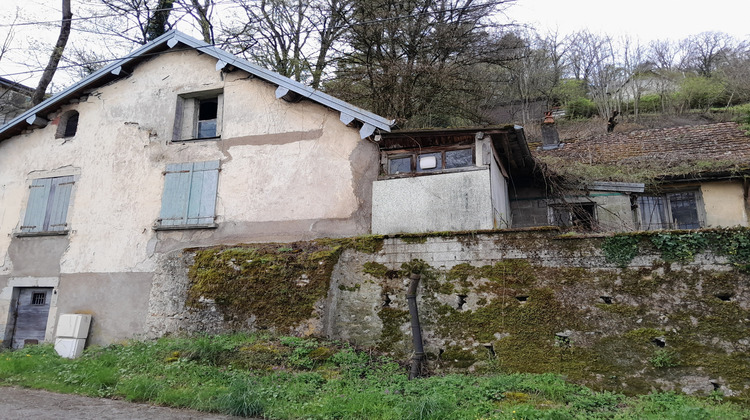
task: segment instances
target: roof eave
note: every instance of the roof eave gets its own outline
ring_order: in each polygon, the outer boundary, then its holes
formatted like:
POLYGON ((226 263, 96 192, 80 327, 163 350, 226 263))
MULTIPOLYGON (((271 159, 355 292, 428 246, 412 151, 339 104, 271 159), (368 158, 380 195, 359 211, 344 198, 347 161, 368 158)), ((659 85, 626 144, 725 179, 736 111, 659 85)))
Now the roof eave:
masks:
MULTIPOLYGON (((210 55, 222 62, 236 67, 278 86, 285 88, 303 97, 340 112, 342 121, 359 121, 362 126, 359 133, 362 138, 368 137, 377 129, 388 132, 395 121, 389 120, 345 102, 273 72, 238 58, 231 54, 177 31, 168 32, 97 71, 16 117, 0 128, 0 141, 4 140, 20 133, 32 125, 26 120, 32 120, 36 117, 45 118, 48 114, 61 106, 71 98, 81 96, 86 90, 105 82, 109 78, 116 79, 119 73, 115 71, 135 61, 142 60, 144 55, 154 51, 171 49, 180 43, 210 55)), ((221 68, 217 62, 217 69, 221 68)))

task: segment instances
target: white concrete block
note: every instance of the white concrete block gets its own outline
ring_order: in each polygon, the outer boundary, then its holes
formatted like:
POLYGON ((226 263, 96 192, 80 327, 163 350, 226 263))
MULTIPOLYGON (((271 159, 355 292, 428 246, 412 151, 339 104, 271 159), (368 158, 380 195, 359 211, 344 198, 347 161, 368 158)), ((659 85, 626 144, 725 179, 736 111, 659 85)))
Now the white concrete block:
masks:
POLYGON ((58 320, 56 337, 61 338, 85 339, 88 334, 91 319, 91 315, 77 314, 62 314, 58 320))
POLYGON ((85 338, 75 339, 77 338, 56 338, 54 347, 56 352, 62 357, 72 359, 79 357, 82 353, 85 345, 85 338))

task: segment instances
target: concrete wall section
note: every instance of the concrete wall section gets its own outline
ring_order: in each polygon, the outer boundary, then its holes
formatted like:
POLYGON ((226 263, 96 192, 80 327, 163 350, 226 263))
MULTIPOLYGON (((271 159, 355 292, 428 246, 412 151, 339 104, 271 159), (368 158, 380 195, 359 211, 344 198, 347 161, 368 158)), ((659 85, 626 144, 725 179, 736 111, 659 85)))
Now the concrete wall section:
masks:
POLYGON ((482 168, 475 170, 415 177, 380 180, 373 183, 373 200, 372 231, 376 234, 387 234, 403 232, 456 231, 493 229, 489 168, 482 168))
POLYGON ((728 181, 724 182, 703 183, 700 188, 703 201, 705 206, 706 222, 706 227, 715 227, 748 226, 748 219, 743 186, 740 181, 728 181))
POLYGON ((92 315, 92 321, 88 344, 103 345, 145 334, 146 321, 148 314, 148 302, 153 274, 147 273, 81 273, 61 275, 59 287, 58 314, 79 313, 92 315))
POLYGON ((511 223, 510 215, 511 215, 508 193, 507 181, 502 174, 498 163, 495 159, 491 159, 490 164, 490 175, 493 218, 493 228, 497 229, 510 227, 511 223))

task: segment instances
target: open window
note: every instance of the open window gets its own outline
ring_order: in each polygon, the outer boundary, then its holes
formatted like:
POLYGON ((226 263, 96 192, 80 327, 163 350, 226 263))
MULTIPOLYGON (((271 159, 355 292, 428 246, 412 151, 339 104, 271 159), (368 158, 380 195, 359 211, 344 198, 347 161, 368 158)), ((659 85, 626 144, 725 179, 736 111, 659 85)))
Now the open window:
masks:
POLYGON ((596 209, 596 203, 592 202, 577 202, 569 203, 557 204, 550 206, 548 215, 549 221, 552 225, 584 231, 591 231, 596 230, 597 226, 596 209))
POLYGON ((61 115, 56 133, 54 138, 70 138, 75 136, 77 132, 79 118, 79 114, 76 110, 71 110, 66 112, 61 115))
POLYGON ((698 191, 683 191, 657 195, 646 195, 638 197, 638 213, 641 230, 673 229, 698 229, 704 225, 703 206, 698 191))
POLYGON ((173 141, 178 141, 208 139, 217 139, 221 137, 223 105, 223 95, 221 90, 214 90, 204 92, 187 94, 178 96, 173 134, 173 141))
POLYGON ((220 161, 207 161, 205 162, 191 162, 168 165, 164 174, 165 182, 160 216, 155 229, 215 228, 215 212, 217 193, 219 166, 220 161))
POLYGON ((74 176, 63 176, 57 177, 33 179, 29 187, 30 193, 24 219, 20 229, 19 235, 49 235, 64 234, 68 232, 67 217, 71 194, 74 183, 74 176))

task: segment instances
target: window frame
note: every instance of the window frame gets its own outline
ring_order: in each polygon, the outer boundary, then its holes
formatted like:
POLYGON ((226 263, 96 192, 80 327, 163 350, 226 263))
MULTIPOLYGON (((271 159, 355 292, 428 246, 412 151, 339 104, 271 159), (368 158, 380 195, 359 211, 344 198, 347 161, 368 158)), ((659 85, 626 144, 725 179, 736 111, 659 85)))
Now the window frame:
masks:
POLYGON ((76 136, 78 132, 79 125, 80 119, 80 113, 76 110, 70 110, 63 113, 60 117, 55 135, 55 138, 60 139, 70 139, 76 136), (72 134, 69 134, 69 126, 74 123, 74 125, 72 134))
POLYGON ((210 90, 183 94, 178 95, 175 110, 175 114, 172 139, 172 142, 180 142, 203 141, 220 140, 222 136, 223 114, 224 101, 223 89, 214 89, 210 90), (200 108, 200 103, 207 100, 216 100, 217 108, 215 121, 215 131, 214 136, 199 137, 199 126, 201 122, 210 120, 199 120, 200 108))
POLYGON ((189 162, 169 164, 163 174, 165 178, 160 213, 154 225, 154 230, 209 229, 219 227, 216 223, 216 204, 218 196, 218 176, 221 169, 219 160, 212 161, 189 162))
POLYGON ((35 178, 30 180, 28 185, 29 193, 21 222, 15 236, 42 236, 65 235, 69 234, 69 210, 72 202, 73 192, 77 179, 77 175, 59 175, 57 176, 35 178))
POLYGON ((588 232, 598 230, 598 210, 597 212, 598 203, 591 201, 578 201, 567 203, 557 203, 548 205, 548 223, 553 226, 558 226, 562 228, 575 229, 588 232), (591 223, 586 223, 586 217, 581 217, 582 214, 590 215, 589 222, 591 223), (581 220, 585 222, 576 224, 576 220, 581 220), (565 214, 565 221, 559 215, 565 214))
POLYGON ((383 168, 383 175, 387 177, 417 176, 466 171, 476 167, 476 150, 474 142, 470 144, 466 144, 430 147, 415 149, 405 149, 391 150, 383 152, 384 159, 383 168), (452 168, 446 168, 446 152, 458 151, 461 150, 471 150, 471 165, 463 166, 452 168), (434 169, 427 169, 423 170, 419 169, 419 156, 434 154, 440 152, 440 159, 438 163, 438 167, 434 169), (410 158, 410 172, 391 173, 391 161, 405 158, 410 158))
POLYGON ((683 189, 656 193, 639 195, 636 200, 637 206, 635 210, 639 230, 650 231, 658 230, 679 229, 683 230, 698 229, 705 227, 706 223, 705 207, 702 199, 702 195, 699 189, 683 189), (674 196, 678 194, 692 194, 695 206, 696 220, 697 227, 680 227, 681 224, 684 225, 688 223, 675 221, 674 216, 671 196, 674 196), (653 199, 655 198, 661 201, 664 212, 660 217, 667 221, 661 223, 645 222, 643 213, 644 207, 643 199, 653 199), (653 225, 661 225, 659 228, 653 225))

